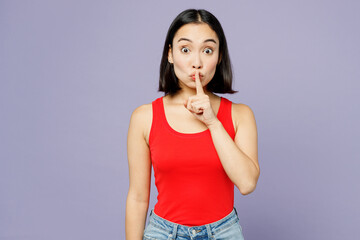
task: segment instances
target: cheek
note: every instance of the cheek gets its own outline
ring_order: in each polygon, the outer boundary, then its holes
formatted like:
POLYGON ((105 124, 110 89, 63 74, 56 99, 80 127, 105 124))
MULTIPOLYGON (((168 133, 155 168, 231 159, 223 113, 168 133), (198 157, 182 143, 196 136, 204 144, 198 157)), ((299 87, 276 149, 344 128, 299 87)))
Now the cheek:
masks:
POLYGON ((215 74, 216 69, 218 60, 219 59, 215 58, 213 59, 207 63, 207 70, 211 77, 212 78, 215 74))
POLYGON ((212 61, 214 62, 209 63, 208 68, 209 66, 209 71, 214 71, 215 72, 217 64, 217 61, 212 61))
POLYGON ((216 67, 218 62, 218 58, 217 56, 209 60, 208 65, 209 72, 210 71, 215 71, 216 69, 216 67))
POLYGON ((173 59, 174 57, 174 65, 176 69, 177 67, 177 69, 182 71, 186 68, 187 64, 187 61, 185 57, 180 55, 174 54, 173 59))

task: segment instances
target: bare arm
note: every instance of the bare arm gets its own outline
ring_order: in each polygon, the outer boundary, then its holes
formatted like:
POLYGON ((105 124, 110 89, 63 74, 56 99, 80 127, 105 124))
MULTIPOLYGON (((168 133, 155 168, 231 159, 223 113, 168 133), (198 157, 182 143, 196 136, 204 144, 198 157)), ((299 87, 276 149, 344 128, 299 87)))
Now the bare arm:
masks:
POLYGON ((125 228, 127 240, 142 240, 146 222, 146 218, 148 210, 150 193, 151 171, 151 164, 149 148, 146 141, 146 130, 150 120, 150 126, 152 117, 150 105, 143 105, 135 110, 132 114, 128 133, 127 148, 129 171, 129 189, 127 197, 126 206, 125 228))
POLYGON ((260 174, 260 170, 258 161, 257 146, 257 130, 254 116, 252 110, 247 106, 243 104, 233 104, 233 118, 236 122, 236 130, 235 141, 233 141, 218 119, 213 125, 208 126, 210 130, 214 144, 224 169, 229 177, 234 183, 242 194, 245 195, 254 191, 260 174))
POLYGON ((251 109, 247 105, 241 104, 232 104, 232 116, 235 121, 236 130, 235 141, 233 141, 221 123, 214 114, 208 95, 205 95, 198 71, 195 76, 197 94, 195 96, 191 96, 185 104, 185 107, 197 117, 201 121, 206 124, 210 131, 213 142, 223 167, 229 177, 243 195, 251 193, 255 188, 260 174, 260 170, 258 161, 257 144, 257 129, 254 115, 251 109))

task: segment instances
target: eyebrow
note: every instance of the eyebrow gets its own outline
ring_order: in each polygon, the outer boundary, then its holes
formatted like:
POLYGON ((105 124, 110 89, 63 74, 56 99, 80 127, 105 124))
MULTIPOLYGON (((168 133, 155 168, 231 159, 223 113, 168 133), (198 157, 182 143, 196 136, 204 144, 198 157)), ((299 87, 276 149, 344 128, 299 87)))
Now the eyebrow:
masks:
MULTIPOLYGON (((192 42, 190 39, 186 38, 180 38, 178 41, 178 42, 183 41, 187 41, 192 42)), ((216 41, 213 39, 207 39, 203 42, 205 43, 206 42, 212 42, 216 44, 216 41)))

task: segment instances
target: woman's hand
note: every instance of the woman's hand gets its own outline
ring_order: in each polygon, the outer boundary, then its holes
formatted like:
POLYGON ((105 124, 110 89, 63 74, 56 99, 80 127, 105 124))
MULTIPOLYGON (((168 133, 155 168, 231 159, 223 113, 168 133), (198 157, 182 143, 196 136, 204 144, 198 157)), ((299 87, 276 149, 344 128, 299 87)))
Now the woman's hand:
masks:
POLYGON ((189 97, 189 98, 184 104, 184 105, 194 116, 205 124, 209 127, 209 126, 218 122, 219 121, 216 116, 211 106, 211 104, 209 96, 205 94, 200 80, 199 73, 197 70, 195 73, 196 95, 189 97))

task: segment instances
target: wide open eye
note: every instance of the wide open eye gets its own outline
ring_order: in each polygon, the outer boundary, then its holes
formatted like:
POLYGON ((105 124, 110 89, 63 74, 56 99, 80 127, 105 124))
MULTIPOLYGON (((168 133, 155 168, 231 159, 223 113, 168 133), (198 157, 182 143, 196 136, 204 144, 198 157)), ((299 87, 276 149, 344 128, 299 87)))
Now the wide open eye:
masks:
POLYGON ((203 51, 207 54, 212 54, 213 52, 214 51, 210 48, 207 48, 203 51))
POLYGON ((181 51, 184 53, 188 53, 190 50, 188 48, 184 47, 180 49, 182 50, 181 51))

